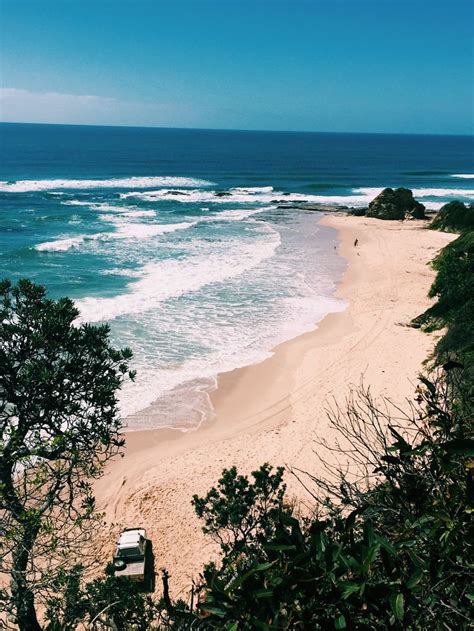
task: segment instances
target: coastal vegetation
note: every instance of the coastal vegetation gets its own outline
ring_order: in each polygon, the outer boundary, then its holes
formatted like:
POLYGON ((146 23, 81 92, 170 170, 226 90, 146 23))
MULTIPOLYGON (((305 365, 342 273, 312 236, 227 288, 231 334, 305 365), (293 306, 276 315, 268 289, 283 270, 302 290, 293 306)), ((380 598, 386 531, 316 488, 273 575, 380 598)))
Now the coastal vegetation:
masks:
POLYGON ((434 305, 414 320, 413 324, 428 331, 443 330, 444 334, 436 345, 433 357, 434 365, 441 365, 447 362, 460 362, 464 368, 464 379, 466 386, 473 394, 474 374, 474 209, 459 202, 451 202, 443 207, 431 223, 429 228, 459 232, 460 236, 444 248, 431 264, 437 273, 436 278, 430 289, 429 296, 437 299, 434 305))
POLYGON ((465 205, 462 201, 454 200, 442 206, 430 224, 430 228, 433 229, 451 232, 460 232, 470 230, 474 230, 474 207, 471 205, 465 205))
POLYGON ((80 557, 87 564, 91 530, 98 520, 92 492, 92 481, 101 475, 106 463, 119 452, 124 443, 121 433, 122 425, 118 414, 116 394, 125 377, 135 377, 128 369, 131 351, 113 349, 109 343, 107 326, 73 325, 79 314, 72 301, 66 298, 56 301, 46 298, 46 289, 23 279, 14 286, 8 281, 0 282, 0 497, 1 573, 10 578, 9 588, 3 588, 0 593, 1 611, 23 631, 36 631, 43 628, 38 621, 37 606, 46 606, 55 590, 55 580, 80 557))
POLYGON ((204 533, 220 545, 220 560, 207 565, 191 587, 191 599, 174 601, 169 594, 172 577, 163 569, 159 600, 143 593, 138 585, 114 576, 111 568, 94 580, 87 579, 88 557, 76 554, 78 545, 100 517, 96 512, 90 483, 122 446, 116 393, 129 373, 130 350, 116 351, 109 346, 107 327, 73 326, 78 313, 71 300, 48 301, 44 289, 25 281, 2 284, 2 317, 0 321, 0 404, 2 464, 0 499, 4 569, 11 577, 10 586, 3 589, 2 604, 11 628, 57 631, 81 629, 224 629, 230 631, 285 629, 407 630, 412 631, 470 629, 473 620, 474 462, 473 411, 474 301, 473 231, 467 229, 432 262, 437 274, 429 294, 438 301, 413 323, 428 330, 443 329, 427 375, 421 377, 413 400, 398 408, 388 400, 376 401, 365 386, 351 392, 346 402, 332 409, 329 420, 338 437, 335 443, 317 442, 314 471, 288 471, 285 475, 295 475, 315 499, 312 513, 303 513, 287 499, 283 468, 273 469, 267 463, 247 477, 231 467, 205 495, 191 498, 196 513, 202 521, 204 533))
POLYGON ((224 629, 228 630, 285 629, 424 630, 428 628, 454 630, 470 628, 473 614, 473 557, 474 441, 472 437, 472 399, 463 396, 461 367, 449 367, 428 379, 422 377, 415 399, 405 412, 385 401, 377 403, 366 388, 352 393, 345 407, 332 410, 331 422, 340 435, 336 444, 318 444, 318 453, 331 455, 334 449, 346 459, 339 467, 327 459, 324 477, 294 471, 315 497, 315 514, 304 517, 286 501, 283 470, 264 465, 249 478, 233 468, 224 471, 217 485, 204 496, 192 498, 197 515, 202 519, 204 532, 220 544, 221 561, 207 565, 193 587, 191 600, 173 602, 169 595, 169 574, 163 571, 163 597, 155 604, 132 583, 109 576, 84 585, 80 580, 80 568, 74 568, 56 583, 59 596, 49 603, 47 630, 75 630, 82 621, 98 629, 224 629))

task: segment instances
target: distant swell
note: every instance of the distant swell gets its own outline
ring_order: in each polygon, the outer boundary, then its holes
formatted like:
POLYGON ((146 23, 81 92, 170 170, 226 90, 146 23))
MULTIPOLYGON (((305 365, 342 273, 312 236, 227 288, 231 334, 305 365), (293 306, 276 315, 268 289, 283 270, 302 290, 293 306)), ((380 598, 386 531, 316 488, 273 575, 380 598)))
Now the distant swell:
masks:
POLYGON ((453 174, 452 177, 464 179, 474 179, 474 174, 453 174))
POLYGON ((194 178, 162 176, 164 177, 136 177, 101 179, 86 179, 82 180, 74 179, 27 180, 11 181, 0 181, 0 192, 20 193, 38 191, 51 191, 63 189, 81 189, 118 188, 132 188, 141 189, 156 186, 171 186, 194 187, 207 186, 212 185, 212 182, 194 178))

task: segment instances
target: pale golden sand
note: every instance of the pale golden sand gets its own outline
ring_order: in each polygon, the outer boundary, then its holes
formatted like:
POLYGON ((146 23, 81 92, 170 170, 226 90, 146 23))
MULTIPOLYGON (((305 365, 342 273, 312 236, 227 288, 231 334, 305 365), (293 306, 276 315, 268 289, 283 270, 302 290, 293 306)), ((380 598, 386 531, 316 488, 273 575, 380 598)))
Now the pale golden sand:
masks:
MULTIPOLYGON (((172 592, 185 596, 193 577, 216 552, 215 547, 201 534, 201 526, 190 504, 193 493, 203 494, 216 482, 223 468, 236 465, 241 472, 248 473, 265 462, 295 466, 314 471, 317 464, 312 449, 314 432, 327 437, 330 432, 326 420, 325 405, 333 396, 342 403, 352 384, 359 384, 362 374, 375 395, 387 395, 399 402, 412 395, 416 377, 436 339, 405 325, 431 303, 426 294, 435 274, 427 264, 454 236, 425 229, 423 222, 391 222, 334 215, 323 218, 324 223, 338 230, 341 254, 349 260, 349 267, 336 293, 350 304, 345 311, 327 316, 314 331, 277 347, 273 356, 262 363, 220 375, 213 401, 217 416, 198 430, 184 434, 168 430, 144 431, 127 434, 126 456, 108 467, 106 474, 96 487, 98 505, 105 510, 104 541, 104 562, 111 555, 114 534, 123 526, 144 526, 153 542, 157 570, 164 566, 170 571, 172 592), (355 238, 359 240, 359 248, 353 246, 355 238)), ((290 493, 305 499, 305 491, 290 477, 290 493)))

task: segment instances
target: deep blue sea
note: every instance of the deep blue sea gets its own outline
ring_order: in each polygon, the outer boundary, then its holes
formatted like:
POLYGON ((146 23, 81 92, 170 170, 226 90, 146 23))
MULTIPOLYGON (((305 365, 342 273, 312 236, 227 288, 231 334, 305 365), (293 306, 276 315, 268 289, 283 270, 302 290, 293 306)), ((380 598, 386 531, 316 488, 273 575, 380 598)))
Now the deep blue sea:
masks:
POLYGON ((47 286, 53 297, 68 295, 77 301, 83 321, 109 321, 114 344, 133 348, 138 383, 125 387, 121 399, 123 413, 130 416, 129 427, 160 426, 195 427, 210 411, 208 394, 215 386, 217 373, 265 359, 276 344, 313 328, 326 313, 344 308, 344 304, 332 296, 346 263, 337 253, 334 231, 319 225, 320 213, 277 207, 289 202, 304 201, 365 206, 384 186, 407 186, 426 206, 436 209, 450 199, 474 200, 474 144, 473 137, 222 131, 48 125, 0 124, 0 277, 28 277, 47 286), (153 415, 142 411, 153 402, 153 415))

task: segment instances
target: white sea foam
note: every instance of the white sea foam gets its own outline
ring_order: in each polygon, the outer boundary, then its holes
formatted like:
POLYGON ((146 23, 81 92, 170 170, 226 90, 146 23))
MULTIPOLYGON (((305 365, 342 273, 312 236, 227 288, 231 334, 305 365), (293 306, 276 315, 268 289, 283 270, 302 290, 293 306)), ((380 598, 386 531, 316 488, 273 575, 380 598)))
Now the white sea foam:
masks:
POLYGON ((209 203, 220 204, 239 203, 248 204, 297 203, 307 202, 314 203, 351 204, 363 204, 371 200, 362 193, 355 195, 317 195, 298 193, 286 193, 279 191, 274 191, 271 187, 251 188, 237 188, 221 191, 194 189, 175 191, 168 189, 155 190, 143 192, 130 192, 119 194, 122 199, 134 198, 149 202, 158 202, 171 199, 172 192, 181 194, 172 196, 173 201, 181 203, 209 203))
POLYGON ((6 181, 0 181, 0 192, 4 192, 19 193, 37 191, 53 191, 59 189, 86 189, 113 188, 132 188, 142 189, 157 186, 196 187, 212 185, 214 183, 208 181, 196 178, 178 177, 165 176, 159 177, 148 176, 144 177, 132 177, 100 179, 96 180, 90 179, 62 179, 40 180, 23 180, 10 182, 6 181))
MULTIPOLYGON (((129 421, 128 429, 136 430, 143 428, 156 427, 157 419, 163 418, 166 426, 173 426, 185 431, 197 428, 202 420, 211 416, 213 412, 212 404, 206 395, 216 387, 216 375, 260 362, 272 356, 274 348, 279 344, 314 329, 318 322, 329 313, 340 312, 346 308, 346 303, 339 299, 319 294, 310 296, 280 300, 279 306, 284 314, 276 329, 273 321, 266 326, 261 321, 258 325, 258 338, 253 339, 247 328, 240 323, 236 326, 229 323, 227 336, 223 335, 225 327, 213 328, 213 338, 210 329, 201 330, 202 343, 213 346, 211 352, 201 357, 187 360, 178 366, 151 366, 149 362, 135 365, 140 377, 135 383, 126 383, 120 397, 121 411, 124 416, 135 414, 159 400, 158 412, 152 414, 149 421, 139 414, 129 421)), ((211 319, 210 325, 215 322, 211 319)))
MULTIPOLYGON (((180 191, 181 195, 173 195, 173 200, 182 203, 202 203, 225 204, 234 203, 251 204, 292 203, 337 204, 351 206, 365 206, 384 189, 383 188, 368 187, 352 189, 352 194, 342 195, 320 195, 297 193, 286 193, 279 191, 274 191, 271 187, 252 188, 236 188, 225 191, 220 191, 196 189, 191 189, 180 191)), ((420 188, 412 190, 416 198, 436 197, 449 198, 455 197, 474 198, 474 189, 461 188, 420 188)), ((170 199, 170 188, 143 192, 128 192, 120 195, 121 199, 135 198, 150 202, 158 202, 170 199)))
POLYGON ((207 252, 205 256, 199 255, 192 255, 183 260, 175 259, 149 263, 142 268, 142 279, 130 284, 128 293, 111 298, 85 298, 77 302, 82 320, 91 322, 114 319, 120 316, 147 312, 155 308, 163 301, 199 289, 204 286, 240 275, 273 255, 280 242, 280 235, 268 226, 268 233, 253 244, 239 244, 235 249, 235 256, 231 256, 228 248, 226 252, 218 253, 207 252))
POLYGON ((130 211, 122 212, 120 216, 130 218, 147 217, 155 217, 157 213, 153 210, 132 210, 130 211))
POLYGON ((41 243, 34 246, 34 249, 41 252, 63 252, 79 246, 85 241, 86 235, 79 235, 81 236, 60 239, 52 241, 41 243))
POLYGON ((267 186, 265 187, 236 187, 231 189, 232 191, 244 193, 259 193, 257 194, 273 192, 274 188, 271 186, 267 186))
POLYGON ((120 206, 103 202, 95 202, 79 200, 68 200, 60 203, 64 204, 62 205, 88 207, 93 210, 103 213, 104 212, 111 212, 118 213, 123 217, 149 217, 156 216, 156 212, 150 208, 150 210, 140 209, 136 206, 120 206))
POLYGON ((201 218, 200 221, 239 221, 244 220, 252 216, 263 212, 267 210, 273 210, 273 206, 263 208, 261 207, 250 209, 240 209, 224 210, 219 212, 214 215, 201 218))
POLYGON ((424 201, 423 203, 427 209, 437 211, 441 209, 446 203, 446 201, 439 202, 431 201, 424 201))
MULTIPOLYGON (((277 250, 272 258, 254 267, 250 272, 225 281, 224 286, 240 299, 228 306, 222 299, 222 288, 211 284, 201 291, 183 298, 184 302, 174 300, 162 303, 158 308, 117 321, 112 328, 118 327, 118 338, 122 343, 131 344, 137 337, 123 339, 129 321, 138 322, 150 332, 158 331, 147 340, 143 338, 143 346, 136 352, 139 378, 134 384, 126 384, 121 396, 121 407, 124 415, 135 414, 128 421, 130 430, 160 425, 177 427, 183 430, 195 429, 202 420, 212 415, 212 407, 208 395, 215 386, 215 374, 259 362, 271 356, 275 345, 314 328, 318 321, 328 313, 343 309, 345 304, 331 296, 336 278, 329 272, 339 261, 333 251, 331 242, 315 239, 314 217, 301 217, 301 223, 290 230, 279 224, 285 249, 277 250), (183 344, 183 339, 204 350, 190 356, 184 353, 183 361, 175 360, 176 352, 168 359, 168 348, 183 344), (149 410, 143 411, 148 405, 153 405, 149 410), (268 300, 270 296, 272 305, 270 309, 268 300)), ((234 257, 234 248, 227 255, 234 257)))
POLYGON ((119 213, 126 212, 133 208, 137 208, 135 206, 129 207, 116 205, 104 202, 97 202, 73 199, 60 202, 62 205, 71 206, 76 206, 85 207, 102 212, 117 212, 119 213))
MULTIPOLYGON (((411 190, 415 198, 436 197, 448 198, 451 197, 461 197, 474 198, 474 189, 444 188, 416 188, 411 190)), ((369 188, 361 188, 353 189, 354 192, 366 197, 369 201, 378 195, 384 188, 375 188, 371 187, 369 188)))
POLYGON ((413 189, 413 195, 416 197, 459 197, 474 198, 474 189, 461 189, 457 188, 453 189, 449 188, 424 188, 422 189, 413 189))
POLYGON ((156 216, 155 210, 130 210, 125 207, 118 207, 107 204, 94 204, 99 210, 119 211, 119 215, 107 214, 101 214, 101 220, 112 223, 115 228, 114 232, 102 232, 90 235, 86 234, 63 238, 38 244, 34 248, 38 251, 61 252, 76 248, 90 241, 109 241, 119 239, 136 239, 140 240, 147 239, 181 230, 187 229, 203 221, 236 221, 243 220, 263 211, 263 208, 226 210, 214 215, 203 216, 196 220, 168 224, 142 223, 123 220, 144 217, 156 216))
MULTIPOLYGON (((124 222, 122 223, 116 223, 116 230, 113 232, 103 232, 89 235, 85 234, 37 244, 34 248, 38 251, 60 252, 79 247, 89 241, 109 241, 117 239, 136 239, 141 240, 189 228, 197 222, 182 222, 174 224, 161 224, 129 223, 124 222)), ((110 219, 115 221, 115 217, 111 216, 110 219)))
POLYGON ((181 230, 187 229, 193 226, 197 222, 182 222, 174 224, 128 223, 118 224, 116 232, 109 235, 110 238, 131 239, 144 239, 181 230))
POLYGON ((474 179, 474 174, 454 174, 450 176, 452 177, 464 179, 474 179))

